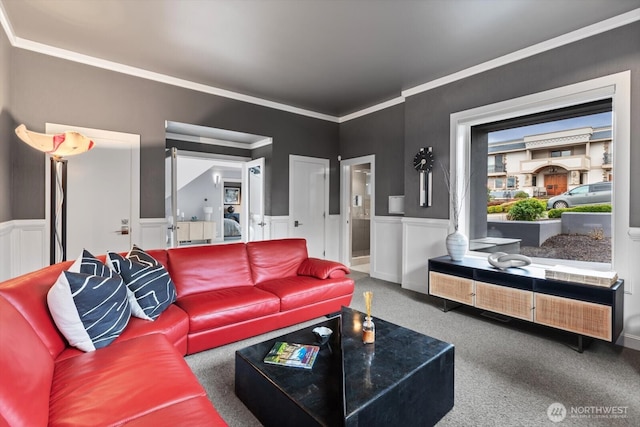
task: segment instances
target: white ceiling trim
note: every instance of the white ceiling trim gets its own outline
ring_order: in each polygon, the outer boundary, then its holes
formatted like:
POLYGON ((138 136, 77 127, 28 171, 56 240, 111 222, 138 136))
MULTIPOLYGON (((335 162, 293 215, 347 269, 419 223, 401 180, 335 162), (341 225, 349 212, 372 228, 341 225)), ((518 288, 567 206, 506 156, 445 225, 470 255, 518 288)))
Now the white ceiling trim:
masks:
POLYGON ((433 81, 402 91, 402 96, 407 97, 441 86, 511 63, 563 46, 631 23, 640 20, 640 8, 626 13, 574 31, 537 44, 503 56, 469 68, 433 81))
POLYGON ((390 100, 367 108, 344 116, 340 117, 338 122, 341 123, 360 117, 364 116, 383 109, 400 104, 405 102, 405 97, 401 96, 390 100))
POLYGON ((340 117, 338 122, 342 123, 403 102, 406 98, 477 74, 524 59, 528 57, 566 45, 640 20, 640 8, 631 11, 554 38, 503 56, 432 81, 414 87, 401 92, 401 97, 340 117))
POLYGON ((253 104, 336 123, 342 123, 404 102, 405 98, 441 86, 547 51, 589 37, 620 27, 640 20, 640 8, 537 44, 435 80, 414 87, 401 92, 401 96, 385 102, 339 117, 333 116, 219 88, 198 83, 90 56, 17 37, 14 32, 3 6, 0 1, 0 21, 12 46, 23 49, 133 76, 253 104))
POLYGON ((251 143, 244 143, 205 137, 192 135, 187 135, 168 132, 166 134, 166 139, 170 139, 182 141, 200 143, 212 145, 228 147, 248 150, 252 150, 258 148, 272 144, 272 138, 267 138, 251 143))

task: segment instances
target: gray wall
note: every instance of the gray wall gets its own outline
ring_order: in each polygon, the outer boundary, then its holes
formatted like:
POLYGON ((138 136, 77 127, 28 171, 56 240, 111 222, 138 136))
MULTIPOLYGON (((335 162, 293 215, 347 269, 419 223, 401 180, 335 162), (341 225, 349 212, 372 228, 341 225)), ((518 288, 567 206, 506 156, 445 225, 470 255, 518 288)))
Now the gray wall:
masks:
MULTIPOLYGON (((164 217, 164 194, 165 120, 170 120, 269 136, 273 138, 273 149, 270 161, 272 171, 271 186, 266 189, 267 197, 271 204, 266 213, 272 215, 288 215, 288 165, 290 153, 332 159, 331 187, 331 212, 338 212, 339 207, 337 166, 338 144, 338 124, 185 89, 88 66, 20 49, 12 48, 11 87, 12 92, 11 113, 16 122, 26 124, 29 129, 43 132, 45 122, 61 123, 137 134, 141 136, 141 197, 140 205, 141 218, 164 217)), ((21 143, 17 143, 14 155, 15 173, 12 188, 15 198, 13 219, 44 218, 44 155, 21 143)))
POLYGON ((345 122, 340 125, 340 154, 344 160, 374 154, 376 159, 375 168, 375 215, 388 215, 388 196, 405 194, 403 178, 407 167, 411 168, 410 163, 404 162, 404 104, 399 104, 362 117, 345 122))
POLYGON ((11 208, 11 150, 12 140, 11 135, 15 126, 13 126, 13 121, 10 115, 9 102, 9 92, 10 84, 9 80, 10 70, 9 66, 10 62, 11 47, 4 31, 0 31, 0 135, 0 222, 5 222, 12 219, 11 208))
MULTIPOLYGON (((164 121, 169 120, 228 129, 273 137, 274 142, 267 164, 270 171, 266 194, 269 208, 266 213, 273 215, 288 215, 288 155, 292 154, 330 158, 330 214, 339 213, 339 176, 337 154, 346 159, 371 154, 376 154, 376 214, 388 215, 387 195, 405 194, 405 216, 448 219, 448 198, 441 168, 435 166, 433 206, 425 209, 418 206, 418 175, 410 165, 413 157, 420 147, 433 146, 437 162, 449 165, 449 118, 452 113, 627 70, 632 70, 632 117, 638 117, 640 109, 640 23, 635 23, 407 98, 406 103, 340 124, 332 123, 154 82, 14 48, 7 49, 6 36, 2 36, 0 78, 7 80, 7 57, 12 56, 8 68, 11 79, 9 119, 3 108, 0 133, 5 138, 0 153, 6 154, 7 141, 11 140, 11 163, 0 155, 0 220, 44 218, 44 155, 17 141, 12 131, 16 123, 24 123, 34 131, 43 131, 45 121, 140 134, 142 143, 141 159, 141 217, 162 217, 164 213, 164 121), (11 178, 12 208, 7 210, 7 171, 10 166, 13 172, 11 178)), ((640 169, 633 168, 629 191, 631 226, 640 226, 640 169)), ((640 164, 640 120, 631 120, 631 165, 640 164)), ((4 108, 7 94, 2 93, 4 108)))
MULTIPOLYGON (((635 119, 640 115, 640 21, 632 24, 574 43, 410 97, 405 101, 405 145, 404 164, 408 165, 416 151, 424 145, 433 145, 436 157, 449 165, 449 122, 450 114, 461 111, 628 70, 631 70, 631 165, 640 165, 640 120, 635 119)), ((436 167, 434 171, 434 185, 435 191, 432 208, 419 208, 418 203, 418 175, 413 169, 405 165, 405 216, 415 217, 448 218, 448 196, 444 187, 443 172, 436 167)), ((630 202, 630 226, 640 226, 640 168, 632 167, 629 192, 630 202)))

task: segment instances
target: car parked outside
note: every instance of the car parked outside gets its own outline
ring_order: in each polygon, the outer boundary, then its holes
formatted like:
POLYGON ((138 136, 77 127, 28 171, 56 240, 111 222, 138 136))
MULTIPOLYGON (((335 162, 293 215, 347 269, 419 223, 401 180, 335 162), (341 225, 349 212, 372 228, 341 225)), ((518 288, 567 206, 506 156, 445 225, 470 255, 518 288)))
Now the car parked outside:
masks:
POLYGON ((599 183, 587 184, 576 187, 575 188, 560 195, 552 197, 547 201, 547 209, 556 208, 563 208, 572 207, 577 205, 600 204, 611 203, 612 187, 612 182, 601 182, 599 183))

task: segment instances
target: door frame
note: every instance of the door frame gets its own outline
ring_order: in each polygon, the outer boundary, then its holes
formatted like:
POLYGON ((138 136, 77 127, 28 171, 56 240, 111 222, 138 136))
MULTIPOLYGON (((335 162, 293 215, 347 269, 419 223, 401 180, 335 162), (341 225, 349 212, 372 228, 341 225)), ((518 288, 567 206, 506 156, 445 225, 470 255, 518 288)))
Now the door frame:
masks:
POLYGON ((340 165, 340 194, 340 262, 349 267, 351 266, 351 237, 349 219, 349 214, 351 199, 351 167, 360 164, 370 164, 370 169, 371 177, 370 181, 371 185, 371 203, 370 216, 371 220, 370 235, 370 272, 375 271, 375 243, 374 239, 375 209, 375 155, 368 155, 359 157, 341 160, 340 165))
MULTIPOLYGON (((54 134, 63 133, 68 130, 76 131, 84 135, 90 139, 106 139, 123 142, 130 145, 132 150, 131 169, 131 198, 129 228, 130 242, 135 242, 140 240, 141 233, 140 226, 140 135, 107 130, 81 127, 77 126, 52 123, 47 122, 45 125, 45 132, 49 134, 54 134)), ((51 224, 50 211, 51 186, 50 173, 50 160, 51 156, 48 153, 45 157, 45 244, 48 249, 50 246, 51 224)), ((69 161, 69 167, 72 167, 73 159, 69 161)), ((71 254, 73 258, 80 254, 71 254)))
POLYGON ((325 171, 324 190, 325 198, 324 196, 323 206, 325 214, 323 221, 323 250, 324 256, 326 256, 327 242, 328 241, 327 218, 329 214, 329 183, 330 177, 329 175, 330 163, 329 159, 289 154, 289 204, 288 227, 288 235, 293 236, 294 222, 293 208, 295 200, 295 195, 293 190, 294 186, 294 179, 292 171, 296 162, 306 162, 315 163, 321 165, 325 171))
POLYGON ((242 209, 242 217, 246 219, 246 223, 244 226, 243 230, 246 230, 246 239, 244 235, 242 239, 246 242, 251 241, 250 230, 252 222, 249 214, 250 214, 249 208, 251 203, 250 198, 252 198, 250 184, 250 169, 254 167, 259 167, 262 175, 260 193, 261 191, 261 197, 260 201, 261 207, 261 214, 260 223, 256 225, 262 226, 261 234, 262 238, 257 240, 263 240, 265 233, 265 223, 264 219, 265 215, 265 193, 266 189, 265 176, 265 157, 260 157, 244 163, 242 173, 242 191, 244 191, 246 203, 243 204, 242 209))

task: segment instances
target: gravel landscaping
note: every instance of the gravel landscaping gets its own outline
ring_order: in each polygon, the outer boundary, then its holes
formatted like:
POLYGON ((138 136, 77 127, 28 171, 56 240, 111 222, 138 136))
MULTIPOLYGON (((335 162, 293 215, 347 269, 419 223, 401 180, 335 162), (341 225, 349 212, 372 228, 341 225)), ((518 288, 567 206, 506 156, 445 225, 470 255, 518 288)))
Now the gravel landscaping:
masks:
POLYGON ((594 238, 593 236, 572 234, 559 234, 548 239, 539 247, 535 247, 525 246, 521 247, 521 254, 532 257, 564 259, 583 261, 607 263, 611 263, 611 238, 604 237, 600 238, 594 238))

